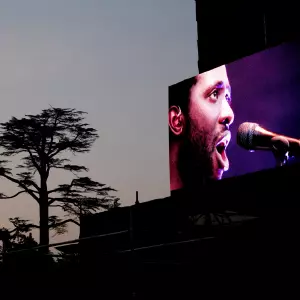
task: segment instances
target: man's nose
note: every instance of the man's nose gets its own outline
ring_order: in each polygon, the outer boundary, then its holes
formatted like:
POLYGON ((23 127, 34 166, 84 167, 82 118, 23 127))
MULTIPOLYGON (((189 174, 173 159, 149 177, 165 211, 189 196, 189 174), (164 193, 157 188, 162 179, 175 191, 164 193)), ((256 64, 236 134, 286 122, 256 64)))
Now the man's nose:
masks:
POLYGON ((219 122, 222 124, 227 124, 228 126, 232 124, 234 120, 234 114, 232 109, 227 100, 224 99, 222 105, 222 109, 219 122))

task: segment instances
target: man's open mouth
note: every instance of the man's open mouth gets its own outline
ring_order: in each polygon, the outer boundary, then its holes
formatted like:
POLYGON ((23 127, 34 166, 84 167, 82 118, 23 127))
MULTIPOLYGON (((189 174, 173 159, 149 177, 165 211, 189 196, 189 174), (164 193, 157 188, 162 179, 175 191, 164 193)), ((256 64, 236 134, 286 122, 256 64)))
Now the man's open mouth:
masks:
POLYGON ((226 154, 226 149, 230 141, 231 137, 231 135, 229 131, 228 133, 219 140, 216 146, 217 153, 217 157, 219 168, 220 169, 224 169, 222 170, 227 171, 229 168, 229 161, 226 154))
POLYGON ((222 155, 222 154, 226 149, 227 146, 226 145, 224 142, 219 143, 216 147, 217 151, 222 155))

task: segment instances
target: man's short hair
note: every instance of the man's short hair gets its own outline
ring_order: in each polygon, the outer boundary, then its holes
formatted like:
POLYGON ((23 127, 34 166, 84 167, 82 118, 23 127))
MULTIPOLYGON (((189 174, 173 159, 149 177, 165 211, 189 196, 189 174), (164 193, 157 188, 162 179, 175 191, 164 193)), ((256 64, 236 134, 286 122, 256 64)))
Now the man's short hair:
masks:
POLYGON ((196 81, 196 76, 191 77, 185 80, 170 86, 169 87, 169 108, 172 106, 179 106, 181 110, 184 114, 188 112, 190 93, 190 91, 193 85, 195 85, 196 81))

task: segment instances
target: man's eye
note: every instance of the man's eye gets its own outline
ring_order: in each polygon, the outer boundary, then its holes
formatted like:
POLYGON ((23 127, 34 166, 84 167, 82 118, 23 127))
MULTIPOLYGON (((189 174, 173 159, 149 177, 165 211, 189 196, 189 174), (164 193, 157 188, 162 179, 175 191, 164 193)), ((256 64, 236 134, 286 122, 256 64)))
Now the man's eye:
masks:
POLYGON ((229 105, 231 105, 231 96, 230 96, 227 94, 226 93, 225 98, 229 105))
POLYGON ((220 92, 217 88, 216 90, 215 90, 212 92, 210 97, 214 100, 218 100, 218 99, 220 92))

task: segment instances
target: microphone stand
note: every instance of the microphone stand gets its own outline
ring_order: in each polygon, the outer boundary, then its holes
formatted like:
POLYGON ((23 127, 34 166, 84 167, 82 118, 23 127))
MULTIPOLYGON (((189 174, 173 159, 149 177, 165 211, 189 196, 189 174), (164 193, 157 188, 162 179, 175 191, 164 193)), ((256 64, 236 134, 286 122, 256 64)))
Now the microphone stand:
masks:
POLYGON ((289 143, 287 139, 282 136, 276 136, 271 139, 271 141, 273 150, 272 151, 276 161, 276 166, 279 167, 284 166, 287 162, 289 158, 289 150, 288 152, 289 147, 289 143))

